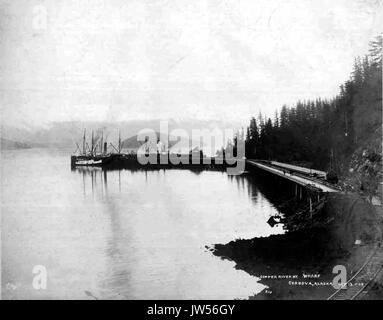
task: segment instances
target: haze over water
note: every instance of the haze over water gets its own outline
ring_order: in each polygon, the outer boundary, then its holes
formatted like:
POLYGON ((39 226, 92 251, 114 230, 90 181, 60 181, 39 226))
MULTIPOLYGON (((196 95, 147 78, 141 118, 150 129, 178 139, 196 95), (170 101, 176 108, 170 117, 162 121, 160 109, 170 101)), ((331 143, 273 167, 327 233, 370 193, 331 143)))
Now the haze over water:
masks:
POLYGON ((284 232, 280 226, 272 228, 266 223, 270 216, 278 212, 247 176, 231 177, 224 172, 209 171, 195 172, 185 170, 129 171, 104 171, 95 168, 71 171, 68 152, 37 149, 28 149, 1 153, 2 185, 2 299, 39 299, 43 298, 72 299, 175 299, 245 299, 258 293, 266 287, 257 278, 234 268, 234 262, 215 257, 206 247, 218 243, 226 243, 239 238, 248 239, 284 232), (32 285, 33 277, 32 269, 36 265, 43 265, 47 268, 48 280, 46 290, 35 290, 32 285))

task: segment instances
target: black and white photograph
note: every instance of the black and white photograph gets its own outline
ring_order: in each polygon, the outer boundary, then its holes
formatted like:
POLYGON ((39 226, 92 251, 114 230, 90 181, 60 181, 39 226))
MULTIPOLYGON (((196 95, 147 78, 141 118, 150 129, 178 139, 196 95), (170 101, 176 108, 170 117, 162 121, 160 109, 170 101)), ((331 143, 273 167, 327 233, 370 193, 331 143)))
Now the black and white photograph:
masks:
POLYGON ((383 0, 4 0, 0 0, 1 242, 1 300, 107 300, 152 301, 142 312, 149 319, 191 318, 236 315, 243 300, 383 300, 382 46, 383 32, 383 0), (195 301, 186 308, 170 303, 176 301, 195 301))

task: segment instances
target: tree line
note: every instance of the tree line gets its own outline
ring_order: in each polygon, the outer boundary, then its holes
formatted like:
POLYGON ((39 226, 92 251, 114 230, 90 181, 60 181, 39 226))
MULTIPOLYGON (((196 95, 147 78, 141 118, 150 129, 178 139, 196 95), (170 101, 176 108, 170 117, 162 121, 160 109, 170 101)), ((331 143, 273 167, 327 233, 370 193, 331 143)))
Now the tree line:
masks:
POLYGON ((250 158, 274 160, 300 164, 326 170, 332 170, 339 172, 345 169, 353 152, 372 136, 381 136, 382 116, 382 36, 378 36, 370 45, 369 54, 362 58, 356 58, 350 79, 340 86, 340 93, 332 99, 319 99, 304 101, 299 101, 292 107, 283 106, 275 115, 273 119, 265 117, 260 113, 257 118, 252 117, 245 133, 245 141, 246 157, 250 158))

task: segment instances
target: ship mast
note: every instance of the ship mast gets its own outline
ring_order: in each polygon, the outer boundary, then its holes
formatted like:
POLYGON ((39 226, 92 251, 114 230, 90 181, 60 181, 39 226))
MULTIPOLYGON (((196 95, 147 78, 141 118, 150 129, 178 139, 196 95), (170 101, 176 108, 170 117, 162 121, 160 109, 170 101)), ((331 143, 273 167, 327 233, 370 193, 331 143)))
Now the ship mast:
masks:
POLYGON ((91 148, 91 154, 93 157, 94 149, 94 134, 92 129, 92 133, 91 148))
POLYGON ((86 129, 84 129, 83 142, 83 152, 82 152, 84 156, 86 153, 86 129))
POLYGON ((111 142, 110 144, 117 153, 120 154, 121 152, 121 146, 122 146, 121 142, 120 129, 119 132, 118 144, 117 149, 111 142))
POLYGON ((102 134, 100 142, 100 154, 103 154, 103 132, 102 130, 102 134))
POLYGON ((121 142, 120 129, 119 130, 119 135, 118 148, 118 152, 120 155, 121 151, 121 142))

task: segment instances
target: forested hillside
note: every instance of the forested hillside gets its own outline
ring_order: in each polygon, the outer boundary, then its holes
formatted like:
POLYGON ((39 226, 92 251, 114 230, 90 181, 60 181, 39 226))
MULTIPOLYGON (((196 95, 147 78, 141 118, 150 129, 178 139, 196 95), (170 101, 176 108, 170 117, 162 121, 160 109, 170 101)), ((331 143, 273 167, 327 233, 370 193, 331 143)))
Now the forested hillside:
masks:
MULTIPOLYGON (((274 159, 287 162, 298 162, 321 169, 333 170, 342 175, 348 175, 356 171, 370 171, 369 175, 381 175, 382 109, 382 36, 378 36, 371 42, 369 54, 362 58, 356 58, 353 70, 349 80, 340 86, 340 92, 335 98, 328 100, 319 98, 313 101, 299 101, 292 107, 283 106, 273 119, 265 118, 260 114, 257 118, 252 118, 246 132, 246 154, 247 158, 274 159), (361 169, 360 161, 365 165, 374 167, 361 169)), ((363 176, 357 178, 363 181, 363 176)))

